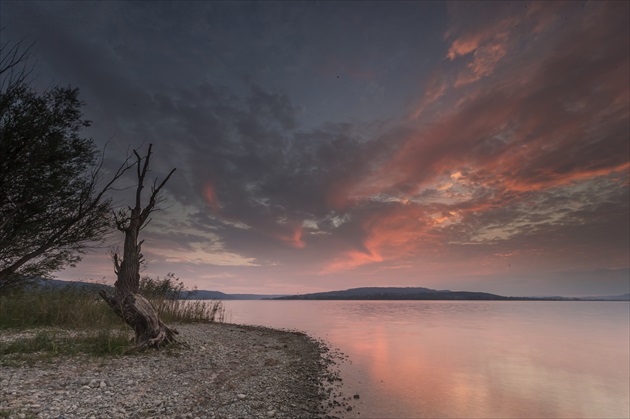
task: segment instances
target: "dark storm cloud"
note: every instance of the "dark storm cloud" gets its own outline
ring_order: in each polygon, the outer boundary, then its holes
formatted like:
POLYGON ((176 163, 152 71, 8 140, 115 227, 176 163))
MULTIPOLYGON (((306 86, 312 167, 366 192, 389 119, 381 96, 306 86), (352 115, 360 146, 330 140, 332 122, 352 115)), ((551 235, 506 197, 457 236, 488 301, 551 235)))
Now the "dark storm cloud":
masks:
POLYGON ((89 132, 100 145, 113 136, 108 148, 107 164, 114 167, 132 147, 154 143, 153 176, 162 177, 174 166, 178 169, 167 186, 167 207, 146 230, 147 254, 158 267, 172 263, 193 275, 233 279, 239 268, 264 282, 279 276, 299 286, 302 275, 313 283, 333 281, 333 274, 353 282, 384 269, 411 284, 424 274, 445 278, 463 272, 495 274, 509 264, 526 270, 535 264, 555 272, 573 264, 587 270, 627 264, 622 255, 628 248, 627 224, 628 200, 628 40, 627 3, 523 3, 323 2, 246 2, 128 3, 25 2, 3 4, 2 26, 17 40, 27 34, 37 41, 41 87, 68 83, 80 86, 87 116, 95 122, 89 132))

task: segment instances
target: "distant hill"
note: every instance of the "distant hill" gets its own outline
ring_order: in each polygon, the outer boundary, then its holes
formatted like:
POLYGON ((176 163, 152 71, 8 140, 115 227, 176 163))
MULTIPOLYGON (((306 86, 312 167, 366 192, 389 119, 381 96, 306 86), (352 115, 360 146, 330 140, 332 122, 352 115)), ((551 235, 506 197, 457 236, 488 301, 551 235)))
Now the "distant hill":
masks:
POLYGON ((607 296, 596 296, 582 297, 578 298, 581 300, 594 301, 630 301, 630 294, 626 293, 628 294, 619 295, 607 296))
POLYGON ((228 294, 218 291, 197 290, 192 292, 191 299, 204 300, 252 300, 273 299, 284 296, 283 294, 228 294))
MULTIPOLYGON (((324 300, 454 300, 519 301, 630 301, 630 294, 607 296, 599 296, 572 298, 557 296, 535 297, 510 297, 482 292, 439 290, 420 287, 362 287, 343 290, 295 295, 277 294, 229 294, 218 291, 204 290, 195 290, 190 294, 184 294, 184 298, 200 300, 324 300)), ((103 284, 86 282, 54 280, 38 280, 37 285, 57 287, 73 286, 97 290, 105 288, 112 288, 112 286, 103 284)))
POLYGON ((93 289, 97 291, 101 289, 112 289, 114 286, 105 284, 92 282, 74 281, 68 281, 52 279, 45 279, 39 278, 35 279, 31 285, 37 287, 42 287, 59 288, 72 287, 84 289, 93 289))
MULTIPOLYGON (((278 298, 283 296, 283 294, 228 294, 218 291, 196 290, 190 292, 192 294, 184 293, 183 297, 199 300, 257 300, 278 298)), ((70 286, 97 291, 101 289, 110 289, 114 287, 111 285, 89 282, 76 281, 50 280, 39 279, 34 281, 33 286, 39 286, 57 288, 61 288, 70 286)))
POLYGON ((532 297, 508 297, 489 293, 479 292, 439 290, 417 287, 366 287, 335 291, 285 296, 276 298, 283 300, 573 300, 561 297, 540 298, 532 297))
POLYGON ((519 301, 630 301, 630 294, 610 296, 600 296, 573 298, 558 296, 532 297, 510 297, 482 292, 439 290, 417 287, 364 287, 344 290, 283 296, 275 298, 285 300, 476 300, 519 301))

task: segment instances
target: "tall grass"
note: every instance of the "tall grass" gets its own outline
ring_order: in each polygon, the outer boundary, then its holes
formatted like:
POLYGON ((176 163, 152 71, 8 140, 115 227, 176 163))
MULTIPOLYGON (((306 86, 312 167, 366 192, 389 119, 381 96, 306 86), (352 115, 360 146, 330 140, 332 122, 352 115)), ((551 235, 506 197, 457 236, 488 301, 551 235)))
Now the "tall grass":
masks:
POLYGON ((223 303, 220 301, 205 301, 193 300, 196 290, 188 290, 173 273, 168 273, 166 276, 153 278, 148 276, 142 277, 139 284, 141 294, 145 296, 157 310, 162 321, 167 322, 181 322, 185 323, 202 322, 223 322, 225 314, 223 303))
MULTIPOLYGON (((40 327, 57 327, 73 329, 97 329, 101 328, 124 327, 123 322, 99 296, 95 288, 87 287, 66 286, 61 288, 46 287, 26 289, 6 295, 0 296, 0 329, 6 328, 22 329, 40 327)), ((141 289, 140 292, 149 300, 159 313, 161 320, 167 323, 221 322, 225 319, 222 301, 205 301, 178 299, 176 297, 187 298, 195 294, 188 291, 180 291, 174 293, 172 289, 162 290, 141 289)))
MULTIPOLYGON (((122 353, 129 346, 132 329, 123 322, 97 293, 97 287, 66 286, 59 288, 44 287, 36 288, 28 288, 4 295, 0 295, 0 329, 15 329, 19 330, 40 329, 32 336, 6 341, 0 341, 0 355, 12 354, 22 357, 32 354, 39 357, 42 353, 50 355, 84 353, 95 355, 113 355, 122 353), (76 332, 68 334, 68 330, 76 332)), ((221 301, 203 301, 175 299, 177 297, 187 297, 192 295, 189 291, 183 292, 183 286, 176 292, 166 287, 166 291, 141 289, 141 293, 147 297, 159 314, 162 321, 166 323, 223 322, 225 310, 221 301)))
POLYGON ((210 322, 224 322, 225 310, 222 301, 216 301, 184 300, 178 299, 149 299, 158 312, 161 320, 166 323, 187 323, 210 322))
POLYGON ((46 287, 26 289, 6 295, 0 296, 0 328, 10 328, 21 329, 41 327, 57 327, 75 329, 109 328, 119 326, 121 321, 95 291, 77 287, 67 286, 62 288, 54 288, 46 287))

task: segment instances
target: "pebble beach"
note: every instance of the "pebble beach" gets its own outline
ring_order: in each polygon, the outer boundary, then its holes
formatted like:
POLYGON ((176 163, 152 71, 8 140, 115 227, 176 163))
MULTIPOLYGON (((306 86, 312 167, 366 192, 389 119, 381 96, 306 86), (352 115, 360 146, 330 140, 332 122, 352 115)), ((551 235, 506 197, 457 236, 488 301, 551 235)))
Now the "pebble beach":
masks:
MULTIPOLYGON (((344 411, 352 409, 350 398, 342 395, 340 378, 334 370, 335 356, 325 344, 298 332, 229 324, 213 323, 175 326, 180 333, 178 340, 185 343, 165 349, 121 356, 93 357, 82 355, 57 357, 47 361, 12 363, 7 355, 0 366, 0 415, 10 418, 200 418, 326 418, 341 417, 344 411)), ((19 338, 20 334, 3 332, 2 340, 19 338)))

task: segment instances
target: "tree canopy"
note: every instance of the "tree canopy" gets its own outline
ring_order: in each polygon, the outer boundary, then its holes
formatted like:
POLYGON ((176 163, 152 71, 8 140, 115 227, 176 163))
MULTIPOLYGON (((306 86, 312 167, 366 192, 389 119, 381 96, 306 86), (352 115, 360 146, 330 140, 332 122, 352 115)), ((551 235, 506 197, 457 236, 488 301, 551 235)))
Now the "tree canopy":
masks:
POLYGON ((14 47, 8 48, 6 42, 0 51, 0 289, 24 282, 28 277, 45 276, 68 265, 72 266, 79 261, 88 244, 100 240, 112 226, 112 201, 103 196, 123 170, 122 166, 110 182, 98 189, 99 171, 102 162, 92 140, 81 136, 81 130, 91 124, 82 115, 82 105, 76 88, 58 86, 43 92, 36 92, 27 81, 24 65, 15 75, 16 64, 28 59, 14 47))

